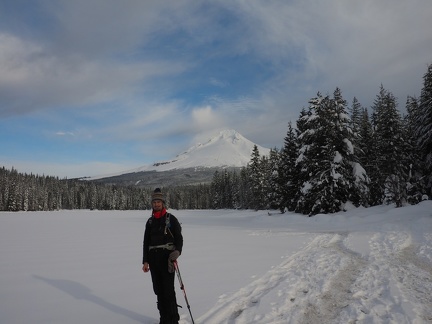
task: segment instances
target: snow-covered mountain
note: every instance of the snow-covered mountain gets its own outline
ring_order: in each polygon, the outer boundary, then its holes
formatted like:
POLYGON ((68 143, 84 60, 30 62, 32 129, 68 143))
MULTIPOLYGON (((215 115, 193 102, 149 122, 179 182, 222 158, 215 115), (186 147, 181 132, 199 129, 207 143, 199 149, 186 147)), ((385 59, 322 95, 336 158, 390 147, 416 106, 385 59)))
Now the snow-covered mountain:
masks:
MULTIPOLYGON (((169 160, 157 162, 151 165, 141 167, 135 170, 135 172, 146 171, 165 171, 179 169, 206 167, 244 167, 249 163, 253 149, 256 144, 247 139, 235 130, 224 130, 219 132, 216 136, 212 137, 205 143, 199 143, 193 146, 184 152, 169 160)), ((261 155, 268 155, 270 150, 258 145, 257 146, 261 155)))
POLYGON ((150 165, 145 165, 141 167, 114 174, 95 176, 86 179, 89 180, 97 180, 109 178, 118 183, 128 184, 144 182, 151 184, 155 181, 156 183, 167 184, 174 180, 177 184, 177 176, 186 172, 190 182, 187 183, 202 182, 209 178, 214 173, 210 169, 219 168, 238 168, 246 166, 250 161, 254 145, 257 145, 260 155, 269 155, 270 149, 258 145, 247 139, 235 130, 223 130, 214 136, 209 138, 205 143, 198 143, 179 155, 172 159, 156 162, 150 165), (157 176, 153 174, 150 178, 144 176, 144 174, 152 171, 162 172, 157 176), (194 174, 193 177, 199 177, 196 179, 191 179, 191 169, 194 174), (201 171, 199 175, 194 171, 201 171), (161 174, 166 172, 166 177, 161 174), (169 182, 164 178, 170 178, 169 182), (204 175, 203 171, 209 173, 204 175))

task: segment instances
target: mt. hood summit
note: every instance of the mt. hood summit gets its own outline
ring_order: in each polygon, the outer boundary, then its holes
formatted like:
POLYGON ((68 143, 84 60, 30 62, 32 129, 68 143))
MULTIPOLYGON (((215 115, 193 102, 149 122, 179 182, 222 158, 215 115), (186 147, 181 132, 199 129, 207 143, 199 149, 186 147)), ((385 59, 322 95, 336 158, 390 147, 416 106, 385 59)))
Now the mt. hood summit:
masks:
MULTIPOLYGON (((223 130, 217 135, 211 138, 205 144, 199 143, 170 160, 157 162, 151 165, 144 166, 135 170, 135 172, 146 171, 165 171, 177 169, 181 169, 202 167, 206 168, 217 167, 245 167, 250 161, 253 148, 256 144, 247 139, 235 130, 223 130)), ((270 149, 257 145, 260 155, 269 155, 270 149)))
POLYGON ((219 168, 238 168, 245 167, 250 162, 254 146, 257 145, 260 155, 269 155, 270 149, 265 148, 254 143, 244 137, 235 130, 224 130, 204 143, 198 143, 174 158, 170 160, 162 161, 130 170, 121 173, 88 178, 88 180, 93 180, 109 184, 131 185, 147 187, 155 186, 180 185, 190 185, 202 183, 210 183, 213 177, 215 170, 219 168))

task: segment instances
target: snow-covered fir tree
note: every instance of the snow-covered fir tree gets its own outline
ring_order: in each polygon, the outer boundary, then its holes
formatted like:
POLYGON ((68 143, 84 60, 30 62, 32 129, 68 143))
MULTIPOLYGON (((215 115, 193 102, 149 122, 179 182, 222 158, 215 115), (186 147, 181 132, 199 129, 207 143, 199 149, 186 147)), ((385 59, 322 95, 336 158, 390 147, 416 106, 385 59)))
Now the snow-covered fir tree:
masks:
POLYGON ((356 157, 360 157, 362 153, 360 149, 361 145, 361 139, 360 132, 362 121, 362 117, 363 109, 360 103, 357 99, 358 98, 354 97, 352 103, 352 104, 349 110, 351 123, 351 127, 353 135, 353 143, 356 157))
POLYGON ((226 168, 223 172, 223 191, 222 202, 223 206, 226 206, 223 208, 227 208, 231 209, 234 207, 233 204, 233 200, 234 196, 233 191, 233 184, 231 174, 226 168))
POLYGON ((278 180, 279 184, 278 188, 281 201, 279 207, 282 213, 286 209, 290 211, 295 211, 296 203, 299 197, 298 186, 298 175, 299 173, 296 164, 296 160, 299 154, 297 136, 290 121, 288 124, 288 130, 285 138, 284 139, 284 145, 281 152, 281 157, 278 172, 279 177, 278 180))
POLYGON ((394 203, 400 207, 406 199, 406 185, 408 178, 408 159, 406 142, 404 138, 402 119, 397 107, 396 99, 392 93, 388 91, 381 85, 380 91, 374 103, 373 110, 373 119, 374 135, 379 155, 377 153, 377 163, 379 171, 378 182, 382 189, 383 195, 383 201, 387 203, 394 203))
POLYGON ((322 159, 322 155, 319 148, 325 145, 322 136, 316 136, 317 130, 321 128, 320 124, 319 115, 321 104, 324 99, 319 91, 316 97, 311 99, 309 102, 309 108, 307 114, 303 108, 298 122, 297 123, 301 129, 298 137, 299 147, 299 154, 296 160, 296 166, 299 170, 299 181, 298 186, 300 194, 296 204, 295 211, 306 214, 311 213, 314 205, 313 194, 311 191, 315 184, 317 172, 315 170, 322 159))
POLYGON ((425 183, 429 197, 432 197, 432 64, 430 64, 423 78, 423 85, 419 100, 418 111, 415 122, 416 134, 415 132, 416 141, 422 160, 424 164, 423 171, 425 183))
POLYGON ((239 208, 250 208, 251 204, 253 200, 254 199, 249 181, 250 177, 249 173, 250 171, 248 167, 243 167, 240 172, 239 181, 239 208))
POLYGON ((365 205, 369 205, 374 206, 382 203, 382 188, 379 181, 380 173, 378 165, 378 158, 379 154, 374 136, 372 123, 370 120, 368 110, 364 108, 361 115, 359 134, 360 140, 358 143, 359 149, 357 150, 360 163, 366 171, 369 180, 368 184, 369 194, 368 201, 365 205))
POLYGON ((267 167, 265 171, 266 173, 266 179, 267 185, 265 186, 266 198, 269 208, 274 209, 280 209, 282 197, 281 199, 281 192, 279 179, 280 177, 279 171, 279 167, 281 163, 281 154, 277 148, 272 148, 270 152, 267 163, 267 167))
POLYGON ((300 147, 297 162, 302 175, 300 190, 302 194, 298 202, 297 210, 313 215, 319 213, 332 213, 342 210, 346 201, 353 201, 357 204, 361 203, 361 198, 364 194, 360 192, 366 188, 358 183, 359 179, 366 181, 367 178, 363 169, 358 162, 354 154, 354 148, 352 143, 353 136, 350 119, 346 111, 346 103, 341 94, 340 89, 336 89, 333 98, 323 97, 320 93, 310 101, 309 114, 302 117, 305 129, 299 136, 300 147), (360 175, 357 179, 356 175, 360 175))
POLYGON ((257 210, 264 208, 266 204, 265 199, 265 191, 264 182, 265 174, 263 168, 263 161, 261 158, 259 150, 257 146, 258 145, 254 145, 253 150, 251 156, 251 160, 248 166, 249 170, 249 178, 253 199, 251 207, 257 210))
POLYGON ((211 204, 212 208, 217 209, 223 208, 222 202, 223 198, 223 181, 219 171, 215 171, 212 181, 211 186, 211 191, 212 199, 211 204))
POLYGON ((334 93, 334 111, 331 115, 331 123, 334 129, 333 145, 335 152, 335 172, 341 176, 339 183, 336 186, 336 191, 341 197, 338 202, 343 204, 350 200, 355 206, 366 205, 369 193, 368 186, 368 178, 365 170, 358 159, 356 145, 358 144, 357 139, 357 130, 359 122, 358 112, 361 108, 354 99, 355 106, 354 111, 355 123, 350 119, 347 113, 347 106, 346 102, 343 98, 340 90, 338 87, 334 93), (354 124, 356 132, 353 131, 354 124), (337 160, 340 154, 340 161, 337 160), (342 183, 343 190, 340 189, 342 183))
POLYGON ((426 191, 423 174, 423 165, 419 148, 416 141, 416 121, 418 118, 418 101, 415 97, 409 96, 407 97, 406 108, 407 114, 404 118, 404 123, 405 137, 407 142, 409 161, 410 159, 409 168, 409 174, 407 184, 407 202, 411 204, 416 204, 421 201, 423 196, 426 191))

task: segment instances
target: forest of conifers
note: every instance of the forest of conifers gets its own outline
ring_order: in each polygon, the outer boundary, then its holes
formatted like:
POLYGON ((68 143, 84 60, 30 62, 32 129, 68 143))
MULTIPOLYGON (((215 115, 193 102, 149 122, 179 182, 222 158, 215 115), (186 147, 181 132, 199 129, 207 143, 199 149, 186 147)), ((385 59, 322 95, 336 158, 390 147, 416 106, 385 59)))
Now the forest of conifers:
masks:
MULTIPOLYGON (((251 209, 273 209, 293 211, 309 215, 338 212, 350 206, 372 206, 390 202, 398 207, 431 198, 432 176, 432 63, 425 74, 419 98, 408 96, 405 105, 405 115, 401 114, 397 100, 390 91, 381 86, 372 106, 365 109, 355 97, 349 105, 338 87, 331 96, 319 93, 309 100, 308 107, 301 110, 294 127, 289 121, 283 148, 273 148, 268 156, 261 156, 256 146, 252 152, 250 163, 239 171, 222 170, 215 173, 211 183, 192 186, 179 186, 163 189, 167 194, 167 204, 174 209, 213 209, 228 208, 251 209)), ((91 181, 62 179, 55 177, 19 173, 16 169, 9 170, 2 167, 0 171, 0 211, 26 211, 72 209, 126 210, 135 209, 150 209, 150 192, 155 188, 142 188, 97 184, 91 181)))

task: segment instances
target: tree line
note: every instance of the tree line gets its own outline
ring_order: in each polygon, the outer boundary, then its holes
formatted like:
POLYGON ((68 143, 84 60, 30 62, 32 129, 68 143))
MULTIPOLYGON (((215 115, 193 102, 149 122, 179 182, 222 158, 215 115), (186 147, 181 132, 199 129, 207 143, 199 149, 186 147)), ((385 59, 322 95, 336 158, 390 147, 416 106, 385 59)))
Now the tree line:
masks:
POLYGON ((149 208, 150 204, 148 197, 150 196, 150 189, 140 189, 132 187, 110 186, 99 185, 92 182, 75 179, 60 179, 57 177, 28 174, 23 174, 14 169, 8 170, 3 167, 0 170, 0 210, 5 211, 46 211, 64 209, 90 209, 113 210, 144 209, 149 208))
MULTIPOLYGON (((3 166, 0 170, 0 211, 49 211, 65 209, 115 210, 146 210, 151 208, 151 194, 154 188, 100 184, 92 181, 76 179, 61 179, 57 177, 20 173, 13 167, 10 171, 3 166)), ((169 188, 162 188, 166 195, 167 204, 170 208, 179 209, 212 209, 210 184, 200 184, 193 186, 180 186, 169 188)))
MULTIPOLYGON (((293 211, 309 215, 338 212, 347 208, 347 204, 365 207, 392 203, 399 207, 407 203, 414 204, 431 197, 432 193, 432 63, 424 74, 420 98, 408 96, 405 104, 406 115, 402 116, 398 109, 398 102, 394 95, 382 86, 370 110, 363 107, 355 97, 349 106, 338 87, 331 95, 318 94, 309 100, 308 107, 301 109, 295 127, 289 122, 283 148, 271 148, 269 156, 261 155, 255 145, 249 164, 239 171, 224 170, 215 172, 211 183, 192 186, 179 186, 163 189, 167 194, 167 203, 171 209, 214 209, 227 208, 250 209, 275 209, 293 211)), ((151 208, 150 198, 153 188, 141 188, 130 186, 102 185, 95 182, 19 173, 16 169, 8 170, 3 167, 0 171, 0 211, 25 211, 71 209, 125 210, 151 208)))

